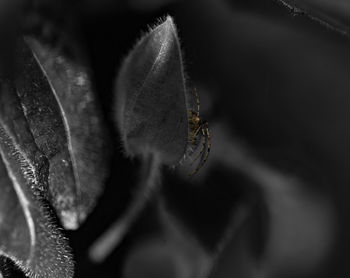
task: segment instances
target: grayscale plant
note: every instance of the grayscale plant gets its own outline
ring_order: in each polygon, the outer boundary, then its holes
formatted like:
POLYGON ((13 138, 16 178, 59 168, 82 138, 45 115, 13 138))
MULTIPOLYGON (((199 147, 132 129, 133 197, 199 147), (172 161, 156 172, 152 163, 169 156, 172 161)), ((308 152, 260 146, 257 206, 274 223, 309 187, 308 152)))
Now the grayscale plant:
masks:
POLYGON ((126 278, 150 277, 201 278, 349 277, 347 264, 350 242, 347 216, 350 155, 350 100, 349 3, 345 0, 203 0, 180 1, 174 0, 79 0, 2 0, 0 7, 0 278, 18 277, 39 278, 119 277, 126 278))

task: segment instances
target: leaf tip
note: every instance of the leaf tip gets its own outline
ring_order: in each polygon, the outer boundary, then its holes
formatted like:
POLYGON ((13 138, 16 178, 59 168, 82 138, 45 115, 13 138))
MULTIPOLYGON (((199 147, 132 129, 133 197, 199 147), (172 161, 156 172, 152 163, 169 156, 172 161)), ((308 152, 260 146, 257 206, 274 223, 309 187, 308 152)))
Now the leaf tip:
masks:
POLYGON ((164 24, 165 24, 170 28, 172 28, 175 32, 176 28, 175 23, 173 17, 169 15, 167 15, 165 19, 164 24))
POLYGON ((70 230, 75 230, 79 227, 81 222, 83 222, 83 217, 79 217, 78 213, 75 211, 62 211, 60 217, 61 215, 61 221, 65 229, 70 230))
POLYGON ((152 34, 153 32, 153 36, 156 37, 159 32, 159 40, 162 45, 165 46, 164 43, 170 43, 174 40, 178 41, 177 26, 176 28, 175 22, 172 16, 168 15, 166 17, 159 20, 158 24, 157 24, 152 28, 151 29, 149 33, 152 34))

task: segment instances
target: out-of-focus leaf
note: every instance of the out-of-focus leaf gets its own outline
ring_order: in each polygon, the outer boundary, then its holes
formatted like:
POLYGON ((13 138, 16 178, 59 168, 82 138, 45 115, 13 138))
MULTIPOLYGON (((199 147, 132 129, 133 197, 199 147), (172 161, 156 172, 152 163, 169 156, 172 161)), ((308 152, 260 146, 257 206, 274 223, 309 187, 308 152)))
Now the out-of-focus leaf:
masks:
POLYGON ((213 128, 216 135, 212 142, 215 147, 210 163, 219 163, 230 169, 241 172, 255 182, 260 192, 267 211, 267 220, 265 224, 268 233, 262 258, 257 261, 248 250, 245 242, 242 247, 242 241, 250 242, 246 237, 247 231, 240 235, 240 241, 235 238, 227 242, 220 255, 212 275, 213 278, 238 276, 243 277, 256 277, 256 275, 263 275, 263 277, 279 277, 284 273, 289 273, 297 276, 309 274, 313 270, 320 267, 325 261, 334 243, 333 241, 335 229, 334 208, 327 196, 319 191, 305 189, 306 182, 302 178, 278 170, 266 164, 254 155, 254 152, 236 138, 227 134, 228 127, 218 125, 213 128))
POLYGON ((165 21, 146 34, 136 45, 123 63, 117 79, 116 88, 116 119, 127 154, 131 156, 144 156, 151 152, 160 156, 162 163, 169 165, 176 165, 183 157, 187 148, 188 132, 188 123, 185 82, 180 46, 175 25, 170 15, 165 21))
POLYGON ((18 267, 30 277, 73 277, 73 265, 70 252, 66 240, 52 220, 48 209, 43 200, 45 184, 47 179, 46 162, 33 143, 33 139, 28 136, 26 123, 22 121, 23 117, 18 113, 20 106, 16 105, 14 90, 4 82, 1 91, 1 101, 8 100, 6 104, 11 105, 13 121, 9 122, 4 117, 0 118, 0 232, 0 255, 7 257, 13 261, 18 267))
POLYGON ((168 212, 161 200, 158 207, 159 219, 162 229, 161 233, 154 238, 143 243, 135 247, 128 256, 124 268, 124 278, 155 277, 193 278, 206 278, 210 270, 213 257, 204 249, 193 235, 174 218, 168 212))
POLYGON ((274 0, 280 3, 287 8, 297 15, 304 15, 316 21, 330 29, 331 29, 345 35, 350 35, 350 5, 349 1, 345 0, 334 0, 330 1, 326 0, 274 0))
POLYGON ((75 229, 82 223, 95 204, 96 200, 103 188, 103 184, 108 166, 105 149, 107 137, 88 74, 86 69, 75 64, 56 53, 42 46, 36 41, 28 40, 34 52, 23 42, 20 43, 18 58, 20 71, 17 75, 16 84, 16 91, 19 98, 32 135, 38 148, 49 159, 49 194, 50 200, 65 228, 70 229, 75 229))
POLYGON ((73 2, 64 0, 60 1, 50 0, 28 0, 30 1, 16 0, 21 2, 17 22, 22 28, 22 33, 34 36, 56 48, 60 48, 65 54, 75 58, 82 58, 85 54, 85 49, 81 43, 81 20, 79 8, 81 5, 77 5, 73 2))

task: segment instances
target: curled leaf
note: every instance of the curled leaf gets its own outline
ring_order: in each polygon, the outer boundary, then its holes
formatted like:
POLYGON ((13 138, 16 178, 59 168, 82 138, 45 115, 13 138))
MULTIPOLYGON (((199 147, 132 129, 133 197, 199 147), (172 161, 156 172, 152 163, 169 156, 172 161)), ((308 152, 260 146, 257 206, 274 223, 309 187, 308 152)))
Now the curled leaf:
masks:
MULTIPOLYGON (((0 124, 0 235, 0 255, 7 257, 13 261, 28 277, 73 277, 73 265, 70 252, 66 240, 51 219, 48 208, 44 204, 43 199, 45 184, 47 177, 47 171, 45 171, 45 160, 42 160, 43 164, 37 163, 29 157, 36 152, 30 152, 30 147, 24 150, 20 147, 26 139, 25 147, 32 145, 29 137, 24 139, 20 136, 26 132, 17 133, 16 127, 12 127, 6 124, 1 117, 0 124)), ((14 95, 10 87, 6 86, 1 89, 1 96, 8 95, 6 96, 14 95)), ((17 121, 12 121, 13 125, 18 124, 25 128, 25 123, 21 121, 20 115, 17 121)), ((19 107, 14 106, 13 112, 19 107)))
POLYGON ((21 69, 16 80, 16 90, 31 132, 38 148, 49 159, 49 194, 50 200, 65 228, 70 229, 76 229, 84 220, 95 204, 97 198, 102 191, 106 173, 108 159, 106 157, 106 134, 86 68, 77 65, 55 52, 44 47, 36 41, 28 39, 31 49, 24 42, 20 42, 19 53, 19 64, 21 69))
POLYGON ((139 41, 124 62, 118 76, 116 86, 116 119, 127 154, 133 156, 144 156, 151 152, 159 155, 163 163, 167 165, 173 165, 179 162, 185 154, 188 138, 188 122, 185 83, 181 51, 175 25, 172 18, 168 16, 166 20, 148 33, 139 41))

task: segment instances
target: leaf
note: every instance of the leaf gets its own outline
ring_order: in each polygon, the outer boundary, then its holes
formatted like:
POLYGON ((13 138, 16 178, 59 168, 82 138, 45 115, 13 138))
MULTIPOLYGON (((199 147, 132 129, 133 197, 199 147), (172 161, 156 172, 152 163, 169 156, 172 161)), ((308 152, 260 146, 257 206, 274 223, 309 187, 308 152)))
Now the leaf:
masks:
POLYGON ((161 198, 158 203, 157 216, 160 223, 161 231, 149 239, 136 245, 131 251, 126 258, 124 268, 124 278, 151 277, 165 277, 188 278, 204 278, 208 276, 212 263, 212 255, 207 252, 194 236, 173 217, 168 212, 161 198))
POLYGON ((37 181, 37 189, 43 197, 47 197, 47 188, 48 162, 46 158, 37 147, 34 141, 28 125, 28 123, 24 115, 20 101, 16 93, 16 88, 12 81, 1 79, 0 84, 0 123, 3 128, 7 130, 11 137, 21 149, 22 152, 26 157, 27 162, 32 165, 29 178, 34 181, 37 181))
MULTIPOLYGON (((0 236, 0 255, 10 258, 28 277, 73 277, 73 268, 72 257, 67 242, 53 221, 48 208, 43 197, 45 193, 44 189, 47 178, 47 172, 44 168, 48 161, 43 160, 38 150, 30 152, 31 147, 35 148, 26 132, 18 133, 19 128, 27 129, 25 123, 18 112, 20 106, 12 105, 14 119, 12 127, 6 124, 1 116, 0 121, 0 236), (27 148, 24 150, 19 146, 23 144, 27 148)), ((5 98, 15 100, 13 87, 3 81, 1 91, 1 104, 5 98)))
POLYGON ((295 15, 304 15, 326 27, 339 33, 349 36, 350 34, 350 6, 348 0, 334 0, 330 1, 324 0, 274 0, 280 3, 285 7, 292 11, 295 15))
MULTIPOLYGON (((266 209, 265 229, 268 233, 264 243, 263 257, 258 260, 252 255, 248 248, 251 243, 251 238, 247 237, 249 233, 246 228, 240 232, 238 237, 228 239, 218 255, 215 269, 212 274, 212 278, 239 276, 248 277, 256 275, 267 277, 279 277, 283 274, 292 272, 296 275, 306 276, 316 269, 320 269, 334 246, 335 226, 335 208, 328 194, 318 187, 314 179, 306 180, 299 176, 281 170, 277 167, 272 166, 261 159, 255 154, 254 150, 249 148, 236 137, 228 134, 229 127, 218 123, 212 127, 216 135, 212 142, 215 147, 210 164, 218 164, 232 171, 237 171, 250 179, 256 186, 255 190, 260 192, 263 205, 266 209), (310 181, 315 184, 315 188, 309 185, 310 181)), ((317 180, 318 183, 324 183, 321 177, 321 182, 317 180)), ((257 233, 255 228, 253 233, 257 233)))
POLYGON ((187 148, 188 132, 188 123, 185 82, 180 46, 175 25, 172 18, 168 16, 165 21, 153 29, 139 41, 124 61, 119 73, 116 84, 116 120, 126 152, 129 156, 145 156, 149 153, 155 153, 160 156, 160 160, 167 165, 176 165, 183 157, 187 148))
POLYGON ((89 253, 91 259, 95 262, 102 262, 122 240, 127 232, 160 186, 160 170, 162 165, 175 165, 183 158, 187 147, 188 130, 187 107, 185 92, 184 75, 180 48, 175 25, 171 17, 167 17, 165 21, 152 30, 141 39, 128 56, 121 67, 116 84, 116 119, 126 152, 129 156, 137 156, 142 159, 142 175, 139 181, 138 189, 132 202, 121 218, 116 221, 91 247, 89 253))
POLYGON ((97 198, 102 192, 108 168, 108 158, 106 152, 107 136, 89 77, 87 69, 77 65, 52 50, 46 48, 33 39, 27 39, 34 52, 29 49, 24 42, 20 42, 18 60, 20 71, 16 80, 16 90, 31 132, 38 148, 49 159, 49 194, 50 200, 65 228, 70 229, 76 229, 85 219, 94 206, 97 198))
POLYGON ((212 266, 213 254, 210 254, 199 241, 194 234, 192 234, 188 228, 183 225, 180 221, 169 212, 164 199, 160 197, 158 204, 158 213, 160 222, 164 235, 169 243, 167 244, 171 251, 179 252, 181 257, 183 258, 182 268, 186 271, 188 276, 183 277, 189 277, 198 278, 207 276, 212 266))

